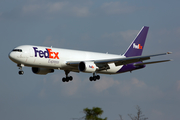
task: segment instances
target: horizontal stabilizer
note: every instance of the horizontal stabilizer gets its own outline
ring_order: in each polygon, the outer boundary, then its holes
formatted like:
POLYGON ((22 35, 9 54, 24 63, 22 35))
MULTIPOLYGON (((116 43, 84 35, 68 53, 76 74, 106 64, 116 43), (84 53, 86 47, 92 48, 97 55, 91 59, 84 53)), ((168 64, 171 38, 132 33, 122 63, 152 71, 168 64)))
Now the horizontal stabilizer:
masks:
POLYGON ((171 60, 163 60, 161 61, 157 61, 147 62, 134 64, 134 66, 138 66, 142 65, 151 64, 164 62, 173 61, 171 60))

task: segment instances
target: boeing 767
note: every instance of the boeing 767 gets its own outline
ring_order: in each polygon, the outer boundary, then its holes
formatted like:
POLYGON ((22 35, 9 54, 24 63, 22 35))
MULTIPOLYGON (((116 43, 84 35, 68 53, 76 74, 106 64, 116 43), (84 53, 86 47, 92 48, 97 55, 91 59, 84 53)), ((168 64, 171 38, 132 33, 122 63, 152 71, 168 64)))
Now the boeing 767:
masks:
POLYGON ((36 74, 38 74, 45 75, 45 74, 54 72, 54 69, 63 70, 64 70, 66 76, 62 78, 63 83, 64 82, 68 82, 73 80, 73 76, 68 76, 70 72, 81 72, 90 73, 94 74, 88 79, 91 81, 95 81, 100 79, 100 76, 97 74, 117 74, 140 69, 145 68, 146 64, 150 64, 171 61, 169 60, 161 60, 159 61, 143 62, 150 59, 151 57, 169 54, 172 52, 167 52, 165 53, 141 56, 142 54, 149 27, 144 26, 137 35, 126 51, 123 55, 120 55, 101 53, 84 51, 65 49, 56 48, 39 46, 31 45, 25 45, 19 46, 15 48, 9 53, 9 57, 12 61, 16 63, 20 70, 19 73, 21 76, 24 73, 22 69, 25 66, 32 67, 32 72, 36 74))

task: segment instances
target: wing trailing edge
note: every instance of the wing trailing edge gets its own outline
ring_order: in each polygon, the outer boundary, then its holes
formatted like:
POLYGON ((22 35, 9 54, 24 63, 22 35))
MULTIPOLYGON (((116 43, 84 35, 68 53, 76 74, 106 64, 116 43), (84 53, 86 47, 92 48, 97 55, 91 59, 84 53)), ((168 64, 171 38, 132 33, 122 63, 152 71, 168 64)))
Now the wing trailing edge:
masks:
POLYGON ((166 60, 156 61, 149 62, 139 63, 135 63, 134 66, 138 66, 142 65, 151 64, 164 62, 172 61, 171 58, 170 60, 166 60))

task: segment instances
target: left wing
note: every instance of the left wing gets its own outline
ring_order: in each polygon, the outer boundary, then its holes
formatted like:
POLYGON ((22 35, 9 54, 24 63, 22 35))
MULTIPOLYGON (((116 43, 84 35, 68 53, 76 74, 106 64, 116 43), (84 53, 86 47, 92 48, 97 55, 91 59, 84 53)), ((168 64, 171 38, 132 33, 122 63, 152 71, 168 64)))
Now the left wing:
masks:
MULTIPOLYGON (((109 63, 113 63, 117 66, 131 64, 129 63, 143 62, 141 61, 149 60, 151 57, 163 55, 171 54, 171 52, 165 52, 167 53, 156 54, 144 56, 138 56, 123 58, 106 59, 100 60, 89 60, 85 62, 94 62, 94 64, 96 64, 100 69, 101 70, 105 70, 102 68, 106 68, 106 70, 109 63)), ((73 67, 77 67, 81 61, 67 61, 67 63, 66 64, 71 66, 73 67)), ((164 60, 160 61, 157 61, 144 63, 134 64, 137 66, 143 64, 150 64, 164 62, 171 61, 169 60, 164 60)))

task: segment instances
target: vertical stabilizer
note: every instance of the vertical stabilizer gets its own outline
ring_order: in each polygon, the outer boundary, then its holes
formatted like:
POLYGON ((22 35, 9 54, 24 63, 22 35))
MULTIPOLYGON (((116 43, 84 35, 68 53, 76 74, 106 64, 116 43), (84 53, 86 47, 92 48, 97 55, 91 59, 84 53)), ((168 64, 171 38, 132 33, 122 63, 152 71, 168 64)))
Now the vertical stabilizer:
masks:
POLYGON ((124 56, 128 57, 135 56, 141 56, 144 46, 148 31, 149 27, 144 26, 137 35, 133 42, 131 44, 124 54, 124 56))

